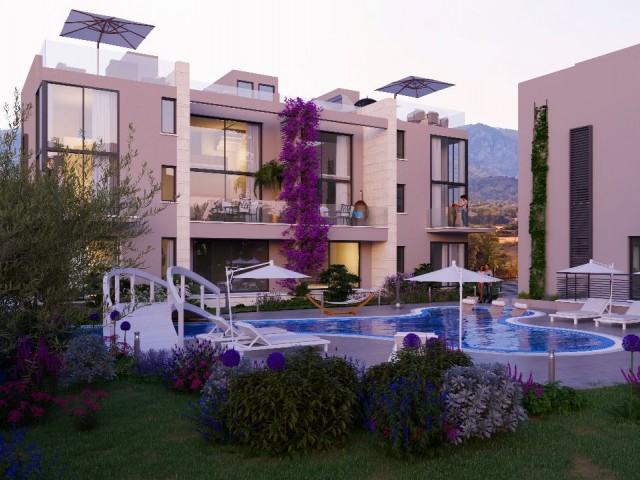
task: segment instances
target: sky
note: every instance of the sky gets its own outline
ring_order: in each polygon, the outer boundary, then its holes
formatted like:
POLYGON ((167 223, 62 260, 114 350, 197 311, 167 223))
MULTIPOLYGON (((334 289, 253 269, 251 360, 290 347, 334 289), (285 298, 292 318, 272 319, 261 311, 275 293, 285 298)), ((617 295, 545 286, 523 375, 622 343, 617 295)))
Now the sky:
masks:
MULTIPOLYGON (((75 9, 153 24, 155 28, 139 47, 138 52, 156 55, 162 59, 190 62, 191 79, 211 83, 233 69, 265 74, 279 77, 279 90, 284 95, 312 98, 337 88, 347 88, 378 100, 391 96, 375 89, 411 74, 448 82, 456 85, 422 98, 418 103, 465 112, 467 124, 483 123, 496 127, 517 129, 517 90, 520 82, 566 68, 585 60, 640 43, 640 3, 636 0, 433 0, 327 0, 312 2, 301 0, 183 0, 179 1, 117 0, 1 0, 0 57, 3 68, 0 74, 0 104, 12 102, 14 88, 21 89, 34 56, 39 53, 44 40, 57 40, 70 10, 75 9)), ((74 40, 75 44, 96 46, 86 41, 74 40)), ((0 127, 7 126, 2 117, 0 127)))

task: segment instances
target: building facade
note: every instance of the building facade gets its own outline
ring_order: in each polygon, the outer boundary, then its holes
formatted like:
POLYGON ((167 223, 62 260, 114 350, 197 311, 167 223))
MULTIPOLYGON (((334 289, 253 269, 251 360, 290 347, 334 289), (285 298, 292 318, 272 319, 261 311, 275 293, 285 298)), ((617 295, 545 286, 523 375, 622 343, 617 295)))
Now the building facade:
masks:
MULTIPOLYGON (((523 82, 519 86, 519 145, 518 149, 519 177, 519 291, 529 292, 529 269, 531 265, 531 238, 528 232, 530 203, 532 198, 531 156, 534 125, 534 108, 546 105, 548 121, 548 166, 546 220, 546 294, 564 294, 566 278, 557 271, 588 262, 590 258, 615 266, 618 270, 631 273, 640 271, 640 217, 634 214, 640 166, 638 150, 634 144, 638 124, 637 115, 640 104, 637 86, 640 75, 640 45, 631 47, 579 63, 569 68, 523 82)), ((634 298, 634 276, 616 277, 615 287, 619 298, 634 298)))
MULTIPOLYGON (((272 259, 283 265, 278 248, 286 225, 279 222, 280 201, 270 185, 257 185, 253 174, 263 165, 279 156, 281 145, 279 113, 285 107, 276 77, 233 70, 215 82, 199 83, 191 78, 189 63, 163 61, 156 57, 132 52, 116 54, 101 49, 97 66, 95 49, 47 43, 40 54, 35 57, 22 91, 22 102, 34 105, 33 114, 23 127, 24 139, 39 170, 73 156, 84 158, 92 153, 85 147, 99 140, 104 155, 117 159, 126 152, 129 125, 133 125, 137 161, 147 161, 163 189, 157 200, 167 207, 151 219, 151 234, 140 240, 154 248, 145 263, 151 273, 162 276, 171 264, 189 268, 216 283, 224 283, 224 266, 248 266, 272 259)), ((322 162, 318 190, 322 214, 330 224, 328 264, 341 263, 361 277, 361 288, 378 288, 387 276, 399 271, 410 271, 423 262, 445 267, 453 260, 465 265, 468 234, 488 229, 471 227, 450 205, 467 193, 467 132, 450 127, 444 113, 409 110, 390 98, 358 107, 359 93, 339 88, 315 99, 322 109, 317 151, 322 162)), ((275 282, 259 281, 234 285, 234 290, 260 291, 276 288, 275 282)))

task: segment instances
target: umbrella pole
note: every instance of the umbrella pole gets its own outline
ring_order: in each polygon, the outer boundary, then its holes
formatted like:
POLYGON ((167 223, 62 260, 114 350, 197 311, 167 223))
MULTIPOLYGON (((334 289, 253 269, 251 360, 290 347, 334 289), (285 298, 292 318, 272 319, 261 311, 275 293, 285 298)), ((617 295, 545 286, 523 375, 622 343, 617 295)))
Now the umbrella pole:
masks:
POLYGON ((99 75, 100 75, 99 62, 99 50, 100 42, 98 42, 97 45, 97 69, 96 74, 99 75))
POLYGON ((462 308, 463 288, 462 275, 462 271, 460 268, 459 289, 459 350, 463 352, 462 337, 462 333, 463 315, 462 308))
POLYGON ((613 274, 611 274, 610 277, 610 293, 609 306, 608 313, 611 314, 612 310, 612 305, 613 287, 613 274))

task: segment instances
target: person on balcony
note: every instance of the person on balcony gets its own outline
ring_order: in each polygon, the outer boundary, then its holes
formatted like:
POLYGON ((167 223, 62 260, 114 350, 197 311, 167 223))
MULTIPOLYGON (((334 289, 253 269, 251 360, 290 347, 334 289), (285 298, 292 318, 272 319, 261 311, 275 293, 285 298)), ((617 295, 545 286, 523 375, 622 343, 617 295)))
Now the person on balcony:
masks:
POLYGON ((460 194, 460 200, 458 204, 458 207, 460 211, 461 215, 462 226, 468 226, 468 200, 466 195, 462 194, 461 196, 460 194))

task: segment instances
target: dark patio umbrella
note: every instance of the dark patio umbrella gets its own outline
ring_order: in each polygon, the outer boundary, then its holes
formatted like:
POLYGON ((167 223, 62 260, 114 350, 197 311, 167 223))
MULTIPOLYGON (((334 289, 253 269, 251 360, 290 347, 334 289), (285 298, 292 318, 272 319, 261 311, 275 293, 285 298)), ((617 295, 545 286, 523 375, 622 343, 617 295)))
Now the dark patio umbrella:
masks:
POLYGON ((127 48, 136 49, 155 26, 114 17, 90 13, 72 9, 61 31, 60 36, 73 38, 95 42, 97 42, 98 69, 97 73, 99 73, 99 48, 101 43, 104 43, 127 48))
POLYGON ((393 93, 395 98, 398 94, 418 98, 443 89, 450 87, 455 85, 448 83, 436 80, 413 76, 410 76, 391 83, 375 90, 389 93, 393 93))

